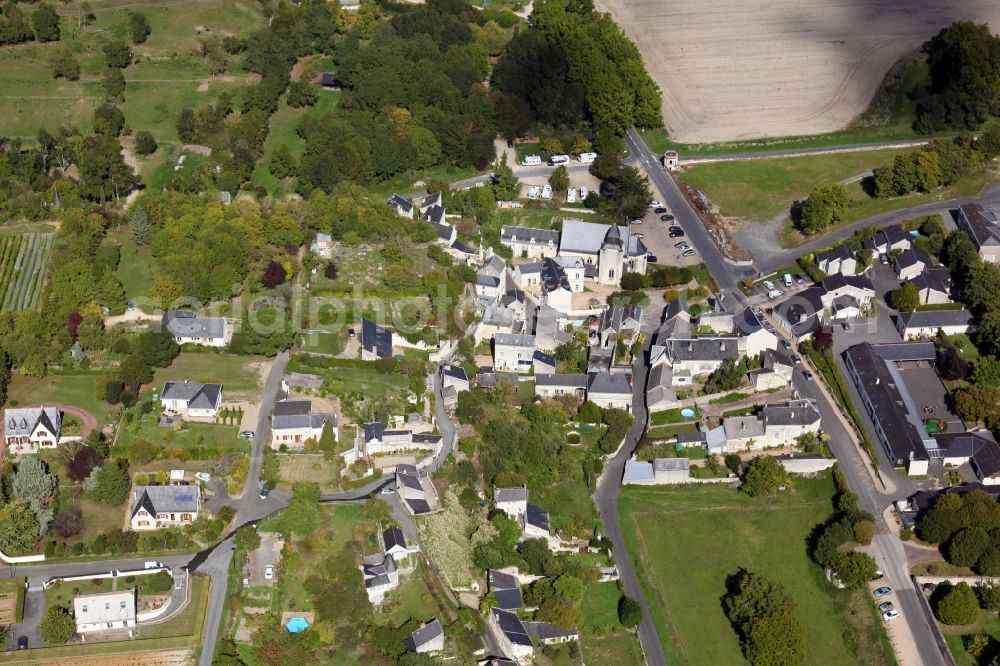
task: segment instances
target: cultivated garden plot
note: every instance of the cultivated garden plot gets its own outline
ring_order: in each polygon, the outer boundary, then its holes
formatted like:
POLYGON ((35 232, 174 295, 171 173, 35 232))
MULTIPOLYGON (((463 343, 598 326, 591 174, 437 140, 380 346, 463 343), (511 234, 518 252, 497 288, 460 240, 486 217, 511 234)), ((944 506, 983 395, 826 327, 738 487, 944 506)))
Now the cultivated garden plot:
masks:
POLYGON ((2 310, 22 310, 36 307, 40 299, 48 257, 52 247, 53 234, 44 234, 30 233, 0 237, 0 290, 3 294, 2 310))

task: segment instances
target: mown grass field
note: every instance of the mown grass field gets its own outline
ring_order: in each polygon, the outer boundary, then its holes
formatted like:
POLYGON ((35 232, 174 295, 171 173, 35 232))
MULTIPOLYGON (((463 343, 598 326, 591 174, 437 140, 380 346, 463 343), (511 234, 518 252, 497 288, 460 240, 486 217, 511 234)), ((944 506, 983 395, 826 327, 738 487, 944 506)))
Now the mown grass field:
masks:
POLYGON ((842 635, 842 620, 819 567, 808 559, 805 540, 813 528, 831 514, 834 486, 829 476, 812 480, 796 479, 796 490, 773 498, 751 498, 733 488, 708 486, 670 489, 624 488, 619 506, 626 541, 637 566, 660 637, 670 663, 715 665, 743 663, 738 637, 724 614, 720 600, 726 591, 725 579, 742 567, 783 583, 796 605, 796 614, 806 627, 807 663, 828 665, 857 663, 842 635))
POLYGON ((114 410, 110 405, 99 400, 96 396, 96 381, 97 373, 84 373, 82 374, 61 374, 49 375, 43 378, 35 378, 14 374, 8 390, 9 399, 16 400, 19 405, 26 406, 43 404, 62 404, 78 407, 101 419, 114 410))
MULTIPOLYGON (((81 2, 74 1, 55 7, 62 18, 60 42, 41 44, 32 42, 0 50, 0 135, 33 139, 40 126, 52 131, 65 124, 89 131, 92 112, 105 99, 100 81, 105 69, 102 45, 112 38, 127 38, 126 19, 128 11, 140 11, 148 18, 152 31, 145 43, 133 46, 134 62, 125 72, 126 86, 123 110, 132 130, 150 130, 158 141, 168 143, 177 141, 174 120, 182 107, 206 105, 224 91, 235 92, 248 81, 248 73, 238 70, 238 58, 230 57, 226 72, 216 77, 200 54, 201 39, 246 34, 266 24, 257 4, 246 0, 177 0, 137 5, 106 0, 91 1, 96 18, 90 25, 80 26, 81 2), (81 64, 81 77, 77 82, 53 78, 49 64, 55 52, 68 48, 81 64)), ((28 14, 35 9, 27 4, 21 10, 28 14)))
POLYGON ((890 164, 896 155, 905 150, 889 150, 866 151, 802 157, 715 163, 694 166, 681 175, 681 179, 688 184, 704 191, 724 216, 757 219, 767 219, 787 211, 794 201, 805 197, 813 187, 835 183, 864 173, 875 167, 890 164))
POLYGON ((257 395, 260 389, 259 380, 259 364, 265 361, 259 357, 237 356, 219 352, 182 352, 168 368, 157 369, 154 378, 154 385, 162 390, 164 382, 186 380, 204 383, 219 383, 223 385, 223 394, 224 402, 244 398, 252 398, 257 395))

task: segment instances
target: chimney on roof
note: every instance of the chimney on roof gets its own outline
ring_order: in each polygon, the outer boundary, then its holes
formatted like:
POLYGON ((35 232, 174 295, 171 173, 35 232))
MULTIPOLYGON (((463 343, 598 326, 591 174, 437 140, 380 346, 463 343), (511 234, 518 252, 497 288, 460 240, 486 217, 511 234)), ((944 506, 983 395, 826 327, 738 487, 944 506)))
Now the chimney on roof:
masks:
POLYGON ((720 351, 725 351, 726 347, 725 341, 720 341, 720 351))
POLYGON ((689 352, 693 351, 693 341, 689 341, 688 346, 688 350, 689 352))

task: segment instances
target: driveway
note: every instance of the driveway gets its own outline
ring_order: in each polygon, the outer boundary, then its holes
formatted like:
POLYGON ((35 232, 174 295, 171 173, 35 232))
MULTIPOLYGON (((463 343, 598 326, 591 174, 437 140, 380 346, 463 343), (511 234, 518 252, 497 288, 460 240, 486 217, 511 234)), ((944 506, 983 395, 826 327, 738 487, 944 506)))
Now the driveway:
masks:
POLYGON ((268 580, 264 576, 266 565, 273 565, 277 570, 280 560, 280 555, 284 542, 277 534, 269 532, 260 532, 261 541, 260 545, 250 556, 250 578, 252 586, 270 586, 274 584, 274 579, 268 580))
POLYGON ((43 646, 40 634, 40 623, 44 614, 45 602, 44 591, 40 583, 30 586, 25 597, 22 622, 11 625, 8 640, 9 649, 16 649, 16 639, 21 636, 27 636, 29 648, 37 648, 43 646))

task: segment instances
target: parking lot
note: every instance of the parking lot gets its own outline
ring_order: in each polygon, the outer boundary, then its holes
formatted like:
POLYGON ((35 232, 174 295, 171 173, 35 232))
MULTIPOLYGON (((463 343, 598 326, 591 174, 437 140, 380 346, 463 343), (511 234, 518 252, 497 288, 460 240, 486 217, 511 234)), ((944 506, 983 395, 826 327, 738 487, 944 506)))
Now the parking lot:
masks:
POLYGON ((630 224, 630 229, 633 234, 641 234, 643 242, 650 254, 657 258, 655 263, 662 265, 681 266, 695 265, 702 262, 702 258, 696 247, 693 254, 684 257, 682 251, 674 245, 683 241, 690 245, 691 241, 686 235, 674 237, 669 237, 669 230, 671 226, 678 225, 677 221, 661 221, 660 216, 666 213, 657 213, 651 207, 643 217, 641 224, 630 224))

